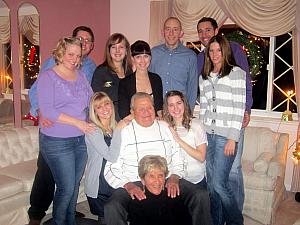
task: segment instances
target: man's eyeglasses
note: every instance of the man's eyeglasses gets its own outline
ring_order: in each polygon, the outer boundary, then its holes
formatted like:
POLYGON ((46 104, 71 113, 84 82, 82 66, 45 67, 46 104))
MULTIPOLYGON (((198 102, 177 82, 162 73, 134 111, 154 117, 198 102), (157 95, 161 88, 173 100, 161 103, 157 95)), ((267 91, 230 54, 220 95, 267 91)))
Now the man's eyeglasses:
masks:
POLYGON ((85 39, 82 37, 77 37, 78 40, 83 44, 83 43, 88 44, 90 44, 94 42, 89 39, 85 39))

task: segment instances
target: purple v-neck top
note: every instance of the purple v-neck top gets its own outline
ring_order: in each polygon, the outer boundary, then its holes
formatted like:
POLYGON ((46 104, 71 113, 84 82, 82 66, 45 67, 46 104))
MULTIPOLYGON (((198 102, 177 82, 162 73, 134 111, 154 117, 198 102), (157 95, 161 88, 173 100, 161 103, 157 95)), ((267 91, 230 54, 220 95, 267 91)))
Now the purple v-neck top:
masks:
POLYGON ((82 135, 84 133, 74 126, 57 122, 58 118, 62 113, 80 120, 87 121, 89 101, 93 93, 89 83, 86 78, 86 77, 81 71, 77 70, 77 79, 73 81, 65 80, 61 77, 53 70, 49 69, 39 75, 37 88, 39 107, 41 113, 43 117, 48 119, 54 122, 52 126, 45 128, 41 128, 41 132, 46 135, 56 137, 74 137, 82 135))

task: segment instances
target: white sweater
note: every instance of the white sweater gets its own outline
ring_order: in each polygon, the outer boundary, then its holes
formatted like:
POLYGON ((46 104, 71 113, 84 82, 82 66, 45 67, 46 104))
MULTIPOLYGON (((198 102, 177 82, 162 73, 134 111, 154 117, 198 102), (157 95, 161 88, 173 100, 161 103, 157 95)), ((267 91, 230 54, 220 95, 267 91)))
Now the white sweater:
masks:
POLYGON ((183 175, 183 162, 180 158, 178 149, 174 148, 176 144, 166 122, 156 121, 149 127, 142 127, 134 120, 121 131, 121 139, 120 154, 117 162, 113 163, 107 162, 104 173, 105 178, 110 186, 114 188, 123 187, 126 183, 140 180, 138 173, 138 162, 146 155, 159 155, 166 158, 168 164, 169 174, 176 174, 182 177, 183 175))

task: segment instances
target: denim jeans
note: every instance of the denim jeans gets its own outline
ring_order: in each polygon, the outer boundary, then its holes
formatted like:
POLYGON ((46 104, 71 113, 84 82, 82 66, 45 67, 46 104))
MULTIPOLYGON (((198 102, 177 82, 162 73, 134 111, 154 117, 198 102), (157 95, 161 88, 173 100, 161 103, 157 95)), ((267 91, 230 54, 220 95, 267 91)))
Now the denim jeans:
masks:
POLYGON ((75 225, 75 212, 79 186, 85 167, 87 156, 86 146, 84 136, 65 138, 52 137, 40 133, 40 150, 52 173, 56 185, 56 189, 53 202, 53 223, 56 225, 75 225))
POLYGON ((238 143, 237 144, 237 151, 236 156, 231 169, 229 176, 229 182, 240 211, 243 211, 244 197, 244 187, 242 170, 241 161, 242 156, 243 152, 244 136, 245 129, 243 128, 242 127, 240 134, 240 138, 238 143))
POLYGON ((208 190, 210 195, 211 205, 211 212, 214 224, 215 225, 223 225, 225 221, 227 225, 243 225, 243 217, 241 212, 238 207, 232 191, 229 184, 229 175, 233 162, 235 158, 235 155, 229 156, 224 156, 224 147, 228 139, 222 136, 214 134, 207 134, 208 142, 207 153, 206 157, 207 181, 208 190))

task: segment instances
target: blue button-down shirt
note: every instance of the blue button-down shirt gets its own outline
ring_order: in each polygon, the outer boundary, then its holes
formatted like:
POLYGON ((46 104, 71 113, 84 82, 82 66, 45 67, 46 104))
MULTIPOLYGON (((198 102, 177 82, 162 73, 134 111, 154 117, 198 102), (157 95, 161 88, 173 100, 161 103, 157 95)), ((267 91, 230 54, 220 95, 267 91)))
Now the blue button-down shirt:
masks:
POLYGON ((155 47, 151 49, 152 55, 152 59, 149 71, 156 73, 161 77, 163 86, 163 93, 165 94, 171 90, 177 90, 183 92, 186 96, 188 100, 191 110, 193 110, 196 102, 198 86, 198 80, 197 59, 196 54, 191 50, 179 43, 175 49, 170 49, 164 44, 155 47))
MULTIPOLYGON (((82 61, 82 65, 80 69, 86 76, 86 77, 90 84, 91 83, 92 77, 94 72, 96 68, 96 65, 92 59, 88 57, 84 57, 82 61)), ((36 116, 38 115, 38 111, 39 107, 38 108, 37 89, 37 80, 36 80, 31 87, 29 91, 29 97, 31 106, 30 111, 31 115, 36 116)), ((44 62, 41 67, 40 72, 41 73, 55 66, 55 62, 54 57, 51 57, 44 61, 44 62)))

